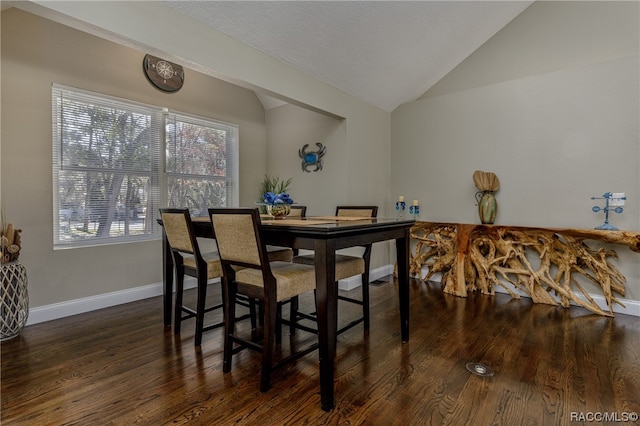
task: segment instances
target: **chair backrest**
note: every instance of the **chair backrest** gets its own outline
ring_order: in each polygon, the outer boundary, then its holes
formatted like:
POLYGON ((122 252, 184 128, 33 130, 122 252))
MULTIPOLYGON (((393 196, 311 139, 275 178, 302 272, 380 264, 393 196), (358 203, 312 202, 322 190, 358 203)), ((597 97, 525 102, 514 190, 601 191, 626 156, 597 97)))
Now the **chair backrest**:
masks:
POLYGON ((173 252, 177 251, 179 252, 191 254, 197 257, 201 257, 189 211, 188 209, 160 208, 160 213, 164 230, 169 244, 173 252))
POLYGON ((262 242, 260 238, 259 225, 260 217, 257 209, 245 208, 210 208, 209 215, 215 232, 219 255, 222 262, 245 267, 262 268, 262 265, 268 265, 268 259, 266 247, 262 242))
MULTIPOLYGON (((377 217, 378 206, 336 206, 336 216, 353 217, 366 217, 373 218, 377 217)), ((371 254, 372 244, 368 244, 361 247, 365 247, 365 251, 363 256, 368 263, 371 254)))
POLYGON ((336 216, 359 217, 368 217, 373 218, 377 217, 378 206, 336 206, 336 216))
POLYGON ((307 206, 296 205, 292 205, 291 208, 290 215, 289 213, 288 217, 293 218, 305 218, 306 214, 307 206))

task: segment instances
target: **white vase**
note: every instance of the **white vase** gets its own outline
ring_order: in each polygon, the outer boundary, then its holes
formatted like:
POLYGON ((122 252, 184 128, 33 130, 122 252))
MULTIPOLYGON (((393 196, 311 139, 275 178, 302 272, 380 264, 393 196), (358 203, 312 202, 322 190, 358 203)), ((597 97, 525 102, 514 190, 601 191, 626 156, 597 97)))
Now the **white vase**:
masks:
POLYGON ((21 264, 15 261, 0 265, 0 341, 4 341, 18 336, 21 331, 26 324, 29 312, 29 302, 28 297, 26 268, 21 264))

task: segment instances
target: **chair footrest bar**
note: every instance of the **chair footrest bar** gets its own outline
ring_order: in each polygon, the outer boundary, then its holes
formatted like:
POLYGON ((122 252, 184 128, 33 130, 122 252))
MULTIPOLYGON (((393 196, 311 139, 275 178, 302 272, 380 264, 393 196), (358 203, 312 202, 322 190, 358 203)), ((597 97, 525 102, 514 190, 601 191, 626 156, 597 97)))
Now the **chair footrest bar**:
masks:
POLYGON ((186 307, 183 306, 181 310, 182 311, 182 315, 180 317, 180 321, 185 320, 190 318, 194 318, 196 317, 196 313, 193 309, 186 307))
POLYGON ((203 332, 209 331, 214 329, 219 328, 224 326, 224 322, 221 322, 217 323, 209 325, 203 327, 203 332))
POLYGON ((245 348, 248 348, 254 350, 258 352, 262 352, 262 346, 254 342, 241 338, 234 336, 230 337, 234 342, 238 344, 239 346, 234 348, 233 351, 234 354, 239 352, 245 348))
POLYGON ((344 296, 338 296, 338 299, 360 305, 363 305, 363 301, 351 298, 344 296))
POLYGON ((223 305, 222 303, 209 307, 205 308, 204 312, 206 313, 214 310, 219 309, 223 307, 223 305))
POLYGON ((308 314, 301 312, 298 311, 296 314, 296 320, 299 319, 305 319, 313 321, 317 321, 317 317, 315 313, 311 314, 308 314))
POLYGON ((338 335, 344 332, 360 323, 364 321, 364 318, 360 318, 358 319, 353 321, 349 323, 343 327, 337 330, 336 334, 338 335))
POLYGON ((283 319, 281 321, 283 325, 288 326, 292 326, 296 329, 298 329, 314 334, 318 334, 318 330, 304 325, 297 322, 293 322, 289 320, 283 319))
POLYGON ((315 343, 305 349, 292 354, 278 362, 274 364, 271 368, 273 370, 277 369, 288 363, 297 359, 315 350, 319 347, 319 343, 315 343))

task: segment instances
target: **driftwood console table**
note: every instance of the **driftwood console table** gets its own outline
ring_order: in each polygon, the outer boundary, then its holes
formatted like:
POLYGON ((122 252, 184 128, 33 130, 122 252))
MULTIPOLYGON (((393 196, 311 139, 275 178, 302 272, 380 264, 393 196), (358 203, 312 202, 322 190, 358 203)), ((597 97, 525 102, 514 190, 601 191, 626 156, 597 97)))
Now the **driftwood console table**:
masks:
POLYGON ((523 292, 536 303, 543 303, 568 307, 572 302, 593 312, 607 316, 613 316, 612 302, 624 306, 616 295, 624 297, 626 278, 608 259, 617 257, 617 253, 611 249, 590 247, 584 240, 593 240, 607 243, 625 245, 635 252, 640 253, 640 232, 595 230, 591 229, 566 229, 425 222, 416 222, 411 231, 411 237, 416 246, 410 260, 410 275, 416 277, 422 276, 422 267, 427 265, 428 271, 422 280, 428 281, 435 273, 442 273, 443 292, 465 297, 469 292, 480 291, 484 294, 494 294, 495 286, 502 286, 513 298, 520 298, 514 289, 523 292), (583 276, 601 289, 609 308, 608 312, 600 308, 576 278, 578 274, 583 276))

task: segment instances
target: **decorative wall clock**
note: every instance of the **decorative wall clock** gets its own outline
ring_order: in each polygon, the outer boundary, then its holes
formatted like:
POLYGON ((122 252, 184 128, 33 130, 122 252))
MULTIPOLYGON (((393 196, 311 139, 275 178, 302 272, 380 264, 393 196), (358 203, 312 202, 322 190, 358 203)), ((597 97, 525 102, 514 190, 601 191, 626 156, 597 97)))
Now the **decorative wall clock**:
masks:
POLYGON ((154 56, 146 54, 143 60, 143 70, 147 78, 152 85, 162 91, 167 92, 176 92, 182 87, 184 80, 184 71, 182 66, 176 64, 154 56))

